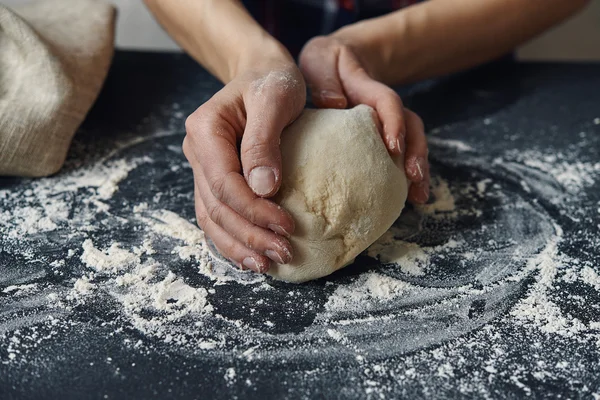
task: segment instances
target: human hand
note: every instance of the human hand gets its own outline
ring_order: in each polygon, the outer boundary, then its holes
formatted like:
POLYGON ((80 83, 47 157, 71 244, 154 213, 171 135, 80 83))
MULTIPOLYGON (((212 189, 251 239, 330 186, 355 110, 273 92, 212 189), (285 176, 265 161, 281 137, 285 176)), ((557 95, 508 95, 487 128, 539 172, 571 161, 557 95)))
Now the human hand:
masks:
POLYGON ((411 182, 407 200, 416 203, 423 203, 428 200, 430 180, 427 143, 421 118, 410 110, 404 107, 398 94, 391 88, 372 78, 350 43, 335 35, 317 37, 308 42, 300 53, 299 66, 311 91, 313 104, 321 108, 346 108, 361 104, 369 105, 375 110, 381 123, 381 132, 383 140, 391 154, 404 155, 406 175, 411 182))
POLYGON ((304 107, 306 94, 305 84, 301 73, 291 59, 262 60, 258 65, 252 65, 239 74, 221 90, 189 116, 186 122, 186 136, 183 143, 183 150, 193 170, 195 186, 195 205, 198 224, 211 239, 221 254, 235 263, 241 268, 263 273, 269 269, 271 260, 281 264, 292 261, 292 247, 287 238, 294 232, 294 222, 291 216, 275 203, 267 199, 277 192, 281 184, 281 171, 280 134, 285 127, 298 117, 304 107))

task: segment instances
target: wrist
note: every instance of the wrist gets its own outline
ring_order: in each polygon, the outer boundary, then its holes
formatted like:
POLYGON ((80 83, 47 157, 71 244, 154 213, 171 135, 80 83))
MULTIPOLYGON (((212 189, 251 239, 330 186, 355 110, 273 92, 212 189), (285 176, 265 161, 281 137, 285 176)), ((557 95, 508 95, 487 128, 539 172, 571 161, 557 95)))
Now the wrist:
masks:
POLYGON ((367 20, 344 27, 335 32, 329 36, 340 41, 351 49, 360 62, 362 66, 373 79, 380 80, 385 63, 386 55, 387 51, 385 37, 380 35, 372 21, 367 20))
MULTIPOLYGON (((409 43, 404 43, 403 38, 407 37, 407 10, 402 10, 389 15, 359 22, 342 28, 331 35, 341 40, 353 50, 366 71, 374 79, 386 84, 393 84, 398 83, 397 76, 404 74, 398 68, 398 59, 407 60, 406 55, 409 43)), ((408 67, 403 61, 402 70, 408 67)))
POLYGON ((229 73, 228 80, 230 81, 249 70, 258 68, 261 66, 282 65, 295 64, 294 60, 285 47, 275 39, 265 32, 259 39, 255 40, 244 48, 229 66, 229 73))

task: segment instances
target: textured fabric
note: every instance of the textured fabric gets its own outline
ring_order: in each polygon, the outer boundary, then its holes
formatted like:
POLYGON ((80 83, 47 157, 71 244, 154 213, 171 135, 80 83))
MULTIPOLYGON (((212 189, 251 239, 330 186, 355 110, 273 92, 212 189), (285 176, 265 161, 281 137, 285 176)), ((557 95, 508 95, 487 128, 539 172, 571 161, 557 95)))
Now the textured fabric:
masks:
POLYGON ((116 15, 114 7, 108 3, 92 0, 46 0, 10 10, 0 5, 0 175, 25 176, 44 176, 57 172, 63 164, 73 136, 97 97, 107 74, 114 51, 114 26, 116 15))
POLYGON ((271 34, 280 40, 290 51, 293 55, 297 55, 304 43, 314 36, 328 34, 344 26, 358 21, 383 15, 419 2, 419 0, 243 0, 244 5, 258 22, 271 34))

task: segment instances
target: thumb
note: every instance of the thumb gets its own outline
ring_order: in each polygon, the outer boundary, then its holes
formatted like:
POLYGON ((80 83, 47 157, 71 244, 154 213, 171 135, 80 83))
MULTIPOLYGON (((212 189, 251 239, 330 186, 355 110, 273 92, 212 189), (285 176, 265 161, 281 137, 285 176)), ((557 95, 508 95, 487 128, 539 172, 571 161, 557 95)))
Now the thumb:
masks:
POLYGON ((290 107, 276 102, 267 104, 266 101, 253 101, 251 106, 247 108, 247 119, 244 133, 241 140, 240 157, 244 176, 249 186, 256 195, 262 197, 271 197, 279 190, 282 175, 280 141, 281 131, 295 118, 289 115, 290 107))
POLYGON ((318 37, 308 42, 300 54, 299 63, 300 68, 311 91, 312 100, 315 106, 321 108, 346 108, 348 103, 342 86, 338 72, 338 67, 339 49, 332 50, 327 44, 327 39, 322 37, 318 37))

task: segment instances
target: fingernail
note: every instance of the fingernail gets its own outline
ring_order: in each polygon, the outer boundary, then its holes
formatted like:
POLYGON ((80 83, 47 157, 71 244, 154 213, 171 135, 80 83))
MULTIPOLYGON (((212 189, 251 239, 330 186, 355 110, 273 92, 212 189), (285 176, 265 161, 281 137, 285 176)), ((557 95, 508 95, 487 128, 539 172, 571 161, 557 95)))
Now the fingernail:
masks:
POLYGON ((285 264, 285 263, 281 256, 276 252, 272 250, 266 250, 265 253, 265 255, 274 261, 280 264, 285 264))
POLYGON ((400 139, 397 139, 397 147, 399 155, 402 155, 403 153, 402 148, 400 143, 400 139))
POLYGON ((397 142, 392 139, 390 139, 388 143, 388 146, 389 150, 396 150, 397 146, 397 142))
POLYGON ((291 235, 282 227, 278 225, 274 224, 269 224, 268 227, 269 229, 278 234, 285 237, 289 238, 291 235))
POLYGON ((319 96, 323 99, 331 99, 333 100, 344 99, 344 96, 336 92, 328 90, 322 90, 321 92, 320 90, 319 96))
POLYGON ((256 167, 250 172, 249 177, 249 184, 252 189, 257 195, 262 196, 272 193, 275 187, 276 181, 276 176, 275 171, 273 168, 262 166, 256 167))
POLYGON ((246 257, 243 261, 242 263, 245 268, 255 271, 257 271, 257 267, 256 262, 252 257, 246 257))
POLYGON ((324 103, 327 102, 327 106, 330 107, 345 108, 347 104, 346 99, 343 95, 332 91, 325 90, 320 92, 319 93, 319 97, 320 101, 324 103))
POLYGON ((426 163, 425 159, 421 157, 417 157, 415 162, 415 166, 418 180, 422 180, 424 178, 424 174, 423 171, 424 171, 426 167, 426 163))

